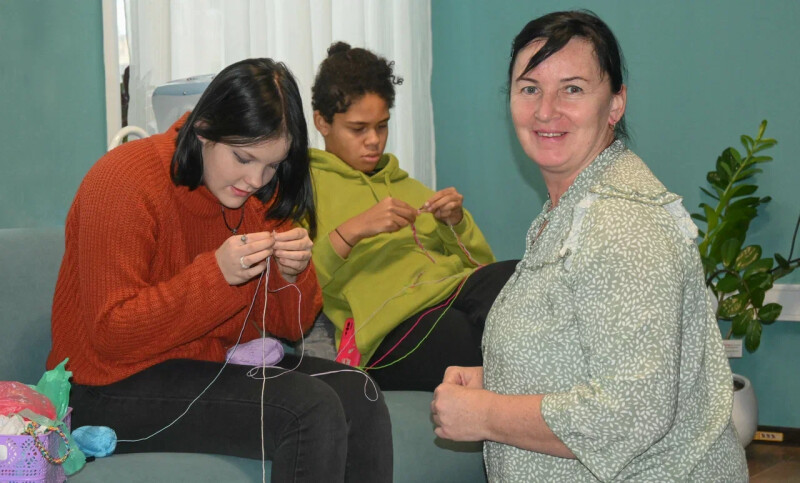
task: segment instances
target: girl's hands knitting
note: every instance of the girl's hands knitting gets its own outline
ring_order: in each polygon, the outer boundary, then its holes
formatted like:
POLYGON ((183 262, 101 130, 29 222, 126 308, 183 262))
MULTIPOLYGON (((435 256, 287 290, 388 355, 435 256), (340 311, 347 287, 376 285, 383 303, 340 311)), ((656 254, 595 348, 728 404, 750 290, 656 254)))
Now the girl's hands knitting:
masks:
POLYGON ((457 225, 463 218, 463 196, 453 187, 449 187, 437 192, 421 207, 420 211, 425 212, 432 213, 437 220, 449 225, 457 225))
POLYGON ((367 210, 339 225, 339 231, 347 240, 348 244, 353 245, 364 239, 383 233, 391 233, 409 225, 415 221, 418 211, 406 202, 388 196, 367 210))
POLYGON ((304 228, 297 227, 284 232, 275 233, 274 258, 281 273, 284 279, 292 283, 296 281, 297 275, 304 271, 310 261, 312 254, 311 250, 313 243, 310 239, 308 233, 304 228))
POLYGON ((261 232, 242 235, 235 235, 230 237, 216 250, 215 255, 219 267, 226 281, 231 285, 236 285, 244 283, 263 272, 266 267, 266 259, 273 254, 273 247, 275 243, 275 238, 271 232, 261 232))

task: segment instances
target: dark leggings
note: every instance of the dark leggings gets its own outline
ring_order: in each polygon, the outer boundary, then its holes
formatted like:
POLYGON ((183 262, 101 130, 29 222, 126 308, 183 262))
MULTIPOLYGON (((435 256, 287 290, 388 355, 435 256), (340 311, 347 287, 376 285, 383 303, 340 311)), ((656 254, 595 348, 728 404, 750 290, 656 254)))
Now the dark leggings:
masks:
MULTIPOLYGON (((389 414, 382 395, 369 384, 366 391, 373 402, 365 395, 365 375, 351 372, 338 373, 315 377, 308 375, 350 368, 328 360, 305 357, 297 370, 267 380, 263 392, 264 449, 267 459, 272 461, 271 477, 274 482, 305 481, 392 481, 393 453, 389 414)), ((119 440, 148 437, 177 418, 216 376, 222 363, 171 359, 116 383, 105 386, 73 385, 71 403, 73 407, 72 426, 95 425, 108 426, 115 430, 119 440)), ((177 423, 152 438, 139 442, 119 442, 115 453, 154 452, 184 452, 225 454, 256 459, 262 459, 261 414, 262 380, 248 378, 246 366, 228 365, 208 390, 177 423)), ((299 358, 288 354, 279 365, 286 368, 294 368, 299 358)), ((277 369, 267 369, 267 377, 282 372, 277 369)))
MULTIPOLYGON (((445 306, 427 314, 403 341, 369 373, 383 390, 418 390, 431 391, 442 382, 445 369, 451 365, 466 366, 482 366, 481 341, 486 317, 497 295, 513 273, 519 260, 510 260, 487 265, 477 270, 466 280, 459 294, 449 308, 445 306), (379 368, 401 358, 413 349, 412 353, 397 363, 384 368, 379 368), (433 324, 437 325, 430 334, 425 338, 433 324), (422 343, 415 351, 414 348, 424 339, 422 343)), ((381 343, 367 366, 371 365, 389 351, 413 326, 428 307, 407 319, 390 332, 381 343)))

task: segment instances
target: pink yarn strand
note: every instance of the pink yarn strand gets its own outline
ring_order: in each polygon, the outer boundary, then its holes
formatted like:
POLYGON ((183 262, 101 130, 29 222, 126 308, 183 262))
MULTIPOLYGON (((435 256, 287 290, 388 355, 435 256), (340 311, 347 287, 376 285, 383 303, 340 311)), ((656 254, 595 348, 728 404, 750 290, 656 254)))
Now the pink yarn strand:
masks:
POLYGON ((482 267, 483 265, 475 260, 471 255, 471 254, 464 244, 462 242, 459 236, 455 231, 452 225, 448 225, 451 231, 455 237, 458 245, 462 251, 467 257, 470 262, 478 267, 482 267))
POLYGON ((410 225, 414 239, 416 243, 425 254, 431 261, 431 262, 436 263, 435 259, 431 256, 429 252, 426 250, 418 236, 417 231, 417 230, 414 223, 410 223, 412 224, 410 225))
POLYGON ((458 294, 468 277, 465 277, 460 283, 458 287, 449 298, 439 305, 431 308, 424 312, 404 335, 381 357, 373 363, 367 366, 367 370, 375 367, 398 347, 411 333, 425 316, 434 311, 446 306, 451 303, 458 294))

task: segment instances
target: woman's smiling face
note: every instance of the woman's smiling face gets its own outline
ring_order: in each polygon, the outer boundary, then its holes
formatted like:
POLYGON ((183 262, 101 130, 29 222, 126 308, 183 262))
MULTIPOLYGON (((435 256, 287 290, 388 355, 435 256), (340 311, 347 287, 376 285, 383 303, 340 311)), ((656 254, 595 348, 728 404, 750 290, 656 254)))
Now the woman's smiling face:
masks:
POLYGON ((612 93, 608 76, 601 70, 591 43, 575 36, 563 47, 531 70, 522 74, 529 60, 544 44, 545 40, 535 40, 520 51, 515 61, 511 82, 510 103, 512 119, 519 140, 525 152, 540 168, 544 174, 572 179, 614 140, 613 125, 621 119, 625 109, 626 93, 625 85, 617 94, 612 93))

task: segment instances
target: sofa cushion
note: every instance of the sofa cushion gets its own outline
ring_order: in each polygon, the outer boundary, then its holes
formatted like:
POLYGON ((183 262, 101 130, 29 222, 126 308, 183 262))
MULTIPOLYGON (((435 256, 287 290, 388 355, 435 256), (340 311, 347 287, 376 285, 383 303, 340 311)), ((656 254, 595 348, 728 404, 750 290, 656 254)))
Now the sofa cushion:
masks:
MULTIPOLYGON (((394 450, 394 481, 398 483, 407 482, 485 482, 483 463, 480 443, 457 443, 436 438, 429 417, 429 406, 433 394, 427 392, 407 391, 386 391, 384 395, 391 414, 394 450)), ((120 483, 152 481, 187 482, 244 482, 261 480, 261 461, 226 456, 173 453, 142 453, 117 455, 99 459, 87 464, 85 468, 70 478, 70 482, 87 483, 114 481, 120 483)), ((266 467, 268 476, 271 466, 267 460, 266 467)))
MULTIPOLYGON (((262 470, 260 461, 227 456, 181 453, 141 453, 116 455, 90 462, 80 471, 69 478, 69 483, 102 483, 109 482, 124 483, 145 482, 196 483, 241 482, 255 482, 262 481, 262 470)), ((265 465, 267 480, 270 481, 271 463, 266 460, 265 465)))
MULTIPOLYGON (((0 348, 0 379, 36 383, 45 370, 45 362, 50 346, 50 313, 55 283, 64 249, 63 227, 47 228, 0 229, 0 348)), ((394 449, 394 482, 485 482, 481 445, 477 443, 457 443, 436 439, 430 419, 431 392, 385 391, 385 396, 392 422, 394 449)), ((226 456, 174 453, 142 453, 115 455, 89 463, 69 480, 77 482, 176 482, 261 481, 261 461, 226 456)), ((266 466, 268 473, 272 465, 267 461, 266 466)))

